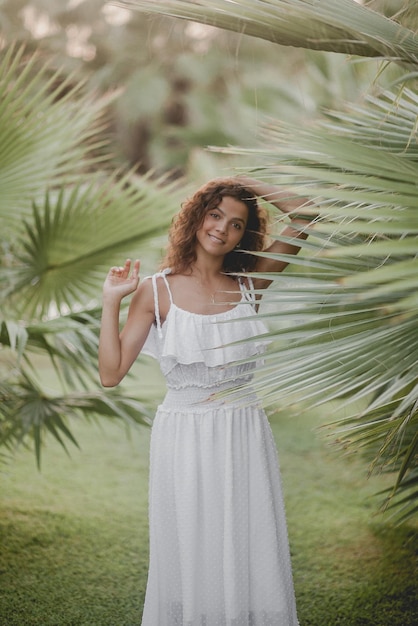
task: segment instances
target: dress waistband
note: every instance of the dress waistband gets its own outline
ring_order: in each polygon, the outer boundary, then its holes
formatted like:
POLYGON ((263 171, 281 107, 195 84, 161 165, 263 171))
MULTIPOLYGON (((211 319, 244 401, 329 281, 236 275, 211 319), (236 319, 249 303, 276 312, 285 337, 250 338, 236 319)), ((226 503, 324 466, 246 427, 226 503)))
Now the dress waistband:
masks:
POLYGON ((251 389, 239 390, 233 389, 228 393, 229 390, 215 387, 206 388, 196 387, 189 387, 180 389, 168 389, 165 397, 160 407, 167 410, 172 409, 178 409, 207 410, 231 406, 246 406, 255 404, 260 405, 259 400, 256 394, 251 389), (222 392, 222 396, 217 395, 222 392))

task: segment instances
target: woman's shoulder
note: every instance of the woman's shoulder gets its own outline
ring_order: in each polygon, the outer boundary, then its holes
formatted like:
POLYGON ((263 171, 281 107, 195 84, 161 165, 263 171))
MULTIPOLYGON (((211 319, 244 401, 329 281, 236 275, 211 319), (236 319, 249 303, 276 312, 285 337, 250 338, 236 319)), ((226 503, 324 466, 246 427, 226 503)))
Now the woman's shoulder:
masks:
POLYGON ((154 297, 153 292, 152 281, 147 279, 152 277, 150 277, 144 277, 140 282, 137 288, 132 297, 131 307, 144 309, 149 310, 153 310, 154 306, 153 307, 154 297))
MULTIPOLYGON (((171 268, 166 268, 155 271, 157 272, 143 277, 140 284, 145 291, 152 292, 154 288, 159 288, 161 284, 165 283, 167 286, 168 282, 167 278, 169 275, 173 274, 171 268)), ((170 281, 172 280, 171 275, 170 277, 170 281)))
POLYGON ((148 302, 161 318, 162 323, 165 320, 172 301, 170 284, 167 277, 171 272, 171 268, 165 268, 143 278, 141 283, 144 295, 148 302))

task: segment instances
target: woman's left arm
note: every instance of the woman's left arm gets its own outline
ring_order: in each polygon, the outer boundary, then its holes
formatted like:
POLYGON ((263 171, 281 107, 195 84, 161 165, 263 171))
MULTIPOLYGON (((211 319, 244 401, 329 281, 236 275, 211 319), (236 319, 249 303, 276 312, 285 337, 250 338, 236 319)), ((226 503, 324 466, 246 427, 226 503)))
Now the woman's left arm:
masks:
MULTIPOLYGON (((299 240, 307 238, 308 234, 307 230, 316 216, 312 209, 313 205, 307 198, 295 196, 289 188, 273 185, 245 176, 240 176, 238 179, 243 186, 254 192, 255 196, 262 198, 289 216, 291 223, 285 227, 281 234, 290 240, 286 242, 274 241, 265 251, 280 254, 297 254, 300 249, 299 240)), ((282 272, 289 263, 283 260, 277 260, 264 257, 259 257, 254 271, 263 273, 270 272, 282 272)), ((265 288, 272 282, 264 279, 256 279, 257 288, 265 288)))

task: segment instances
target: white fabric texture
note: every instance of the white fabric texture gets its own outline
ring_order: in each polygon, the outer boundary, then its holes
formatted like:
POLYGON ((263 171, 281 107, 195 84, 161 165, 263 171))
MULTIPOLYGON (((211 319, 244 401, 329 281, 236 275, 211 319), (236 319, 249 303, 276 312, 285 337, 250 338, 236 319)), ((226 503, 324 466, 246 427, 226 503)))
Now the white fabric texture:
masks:
POLYGON ((158 359, 168 387, 165 399, 157 410, 152 429, 150 459, 150 564, 142 626, 298 626, 286 525, 276 447, 267 418, 255 395, 240 400, 240 392, 212 399, 212 394, 250 382, 257 360, 244 364, 233 361, 261 354, 266 343, 261 340, 233 345, 228 345, 263 333, 267 329, 256 317, 252 297, 241 282, 242 300, 233 309, 213 316, 196 314, 178 308, 172 301, 166 272, 153 276, 157 324, 151 330, 143 351, 158 359), (171 298, 171 306, 164 324, 160 323, 158 301, 158 281, 163 280, 171 298))

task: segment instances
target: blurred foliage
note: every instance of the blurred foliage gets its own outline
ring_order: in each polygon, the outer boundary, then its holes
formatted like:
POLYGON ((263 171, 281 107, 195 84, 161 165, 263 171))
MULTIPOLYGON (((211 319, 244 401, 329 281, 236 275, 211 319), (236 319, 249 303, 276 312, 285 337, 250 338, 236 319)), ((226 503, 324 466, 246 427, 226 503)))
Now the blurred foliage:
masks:
MULTIPOLYGON (((205 175, 212 158, 202 153, 206 145, 250 144, 257 140, 259 124, 266 116, 297 123, 316 116, 324 109, 335 108, 345 99, 358 100, 381 70, 380 61, 370 59, 348 64, 346 56, 278 46, 266 41, 195 23, 139 13, 102 0, 4 0, 0 5, 0 25, 2 42, 25 41, 30 49, 40 48, 45 58, 68 74, 75 70, 86 78, 89 89, 101 93, 117 90, 118 97, 111 106, 110 124, 106 131, 112 140, 115 166, 127 162, 140 171, 172 172, 175 176, 190 171, 198 178, 205 175)), ((399 75, 399 69, 391 66, 384 69, 380 82, 389 83, 399 75)))
POLYGON ((413 31, 416 32, 418 28, 418 3, 414 0, 367 0, 364 4, 368 7, 382 14, 387 17, 396 21, 413 31))
POLYGON ((68 442, 76 443, 69 423, 77 417, 118 417, 128 423, 150 423, 151 412, 146 389, 132 396, 120 390, 103 391, 97 373, 98 330, 100 322, 99 299, 104 276, 109 266, 120 262, 120 256, 157 249, 152 254, 159 256, 158 238, 166 230, 179 201, 175 183, 124 170, 114 170, 105 154, 102 131, 110 96, 94 97, 81 82, 41 63, 41 55, 11 44, 0 51, 0 248, 2 252, 0 262, 0 448, 12 453, 19 444, 34 442, 38 463, 46 433, 53 435, 65 448, 68 442))

